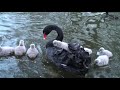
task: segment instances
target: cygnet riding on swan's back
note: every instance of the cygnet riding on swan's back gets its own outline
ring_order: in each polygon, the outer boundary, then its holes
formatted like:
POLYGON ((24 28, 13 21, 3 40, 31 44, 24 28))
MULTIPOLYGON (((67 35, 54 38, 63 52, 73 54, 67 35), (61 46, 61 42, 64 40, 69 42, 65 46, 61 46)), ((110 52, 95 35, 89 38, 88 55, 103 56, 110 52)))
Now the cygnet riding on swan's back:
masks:
POLYGON ((54 46, 64 49, 68 51, 69 51, 68 44, 69 43, 58 41, 59 40, 54 40, 53 43, 54 46))
POLYGON ((39 52, 38 51, 35 46, 35 44, 31 44, 29 49, 27 51, 27 56, 31 59, 35 59, 37 56, 39 52))
POLYGON ((5 47, 1 47, 0 45, 0 57, 3 56, 7 56, 15 54, 14 53, 14 48, 12 47, 7 46, 5 47))
POLYGON ((24 44, 24 40, 20 40, 19 45, 20 46, 15 47, 15 51, 14 51, 16 56, 21 56, 25 54, 26 52, 26 48, 24 44))
MULTIPOLYGON (((53 43, 54 46, 64 49, 69 52, 70 52, 69 47, 68 49, 69 44, 65 42, 57 41, 59 40, 54 40, 53 43)), ((82 48, 87 52, 90 54, 88 55, 92 54, 92 50, 88 48, 86 48, 82 46, 79 47, 82 48)))
POLYGON ((88 48, 82 47, 84 46, 80 46, 80 48, 84 48, 85 51, 89 53, 89 55, 92 54, 92 50, 88 48))
POLYGON ((110 50, 105 50, 102 46, 97 53, 97 55, 100 55, 98 56, 103 55, 107 55, 108 57, 112 57, 113 56, 112 52, 108 51, 110 50))
POLYGON ((56 37, 57 38, 50 41, 46 44, 46 54, 49 61, 55 64, 58 68, 62 68, 62 69, 67 71, 69 72, 78 73, 82 75, 84 75, 88 72, 90 63, 91 63, 91 56, 90 58, 89 53, 86 53, 86 51, 84 49, 80 48, 80 45, 76 43, 72 43, 66 44, 65 42, 61 42, 65 44, 61 44, 64 46, 60 46, 58 49, 58 47, 54 40, 57 40, 58 42, 63 40, 63 33, 61 28, 55 25, 49 25, 47 26, 43 29, 44 39, 46 39, 48 34, 53 30, 55 30, 57 32, 58 36, 56 37), (70 51, 69 53, 67 49, 67 47, 70 51))

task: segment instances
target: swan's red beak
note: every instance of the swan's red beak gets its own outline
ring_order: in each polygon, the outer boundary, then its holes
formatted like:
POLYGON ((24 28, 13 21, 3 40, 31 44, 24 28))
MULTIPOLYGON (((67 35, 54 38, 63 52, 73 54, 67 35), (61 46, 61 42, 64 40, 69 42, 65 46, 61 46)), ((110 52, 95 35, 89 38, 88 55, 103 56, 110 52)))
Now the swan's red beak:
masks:
POLYGON ((47 36, 48 35, 44 34, 43 39, 46 40, 47 36))

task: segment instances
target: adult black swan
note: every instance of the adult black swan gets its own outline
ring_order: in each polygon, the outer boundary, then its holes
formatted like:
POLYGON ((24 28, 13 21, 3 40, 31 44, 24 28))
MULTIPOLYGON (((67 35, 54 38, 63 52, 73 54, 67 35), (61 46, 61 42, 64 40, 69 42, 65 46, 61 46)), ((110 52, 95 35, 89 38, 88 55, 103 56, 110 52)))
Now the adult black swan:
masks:
POLYGON ((53 30, 55 30, 57 32, 58 36, 56 37, 57 38, 50 41, 46 44, 46 53, 48 60, 54 64, 58 67, 66 71, 81 75, 83 76, 88 72, 91 61, 91 58, 88 52, 85 51, 84 48, 80 48, 80 44, 76 43, 70 43, 69 42, 68 47, 70 51, 69 53, 67 50, 60 48, 57 47, 53 45, 53 41, 55 40, 62 41, 63 39, 63 33, 61 28, 55 25, 50 25, 46 26, 43 30, 44 39, 46 39, 48 34, 53 30))

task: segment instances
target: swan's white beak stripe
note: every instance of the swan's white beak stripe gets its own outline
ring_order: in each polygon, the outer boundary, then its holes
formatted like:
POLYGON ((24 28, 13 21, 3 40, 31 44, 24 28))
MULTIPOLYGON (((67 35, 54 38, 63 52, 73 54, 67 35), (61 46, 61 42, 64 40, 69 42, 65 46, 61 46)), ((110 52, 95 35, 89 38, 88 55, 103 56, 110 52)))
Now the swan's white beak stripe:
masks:
POLYGON ((45 40, 46 40, 46 38, 42 38, 45 40))
POLYGON ((46 40, 47 36, 48 35, 44 34, 43 39, 46 40))

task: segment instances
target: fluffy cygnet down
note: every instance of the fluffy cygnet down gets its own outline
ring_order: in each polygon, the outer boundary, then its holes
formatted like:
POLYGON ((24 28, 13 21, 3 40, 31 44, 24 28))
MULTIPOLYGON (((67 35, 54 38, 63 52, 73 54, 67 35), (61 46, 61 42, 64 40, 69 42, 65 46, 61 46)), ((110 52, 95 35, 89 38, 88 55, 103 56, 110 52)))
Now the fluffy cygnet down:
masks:
POLYGON ((58 40, 54 40, 53 43, 54 46, 64 49, 68 51, 69 51, 68 47, 68 43, 59 41, 58 40))
POLYGON ((80 48, 84 48, 85 51, 89 53, 89 55, 92 54, 92 50, 88 48, 82 47, 84 46, 80 46, 80 48))
POLYGON ((106 55, 100 55, 102 56, 98 56, 96 60, 95 58, 95 61, 94 61, 97 66, 101 66, 108 65, 109 61, 109 57, 106 55))
POLYGON ((20 40, 19 45, 20 46, 15 47, 15 51, 14 51, 16 56, 21 56, 25 54, 26 52, 26 48, 24 44, 24 40, 20 40))
POLYGON ((88 48, 84 48, 85 51, 89 53, 89 55, 92 54, 92 50, 88 48))
POLYGON ((108 57, 112 57, 113 56, 112 52, 108 51, 110 50, 105 50, 102 46, 97 53, 97 55, 100 55, 98 56, 103 55, 107 55, 108 57))
POLYGON ((31 44, 29 49, 27 51, 27 56, 31 59, 32 59, 36 58, 39 52, 38 51, 35 46, 35 44, 31 44))
POLYGON ((5 47, 0 47, 0 56, 5 56, 12 55, 14 52, 14 48, 12 47, 7 46, 5 47))

